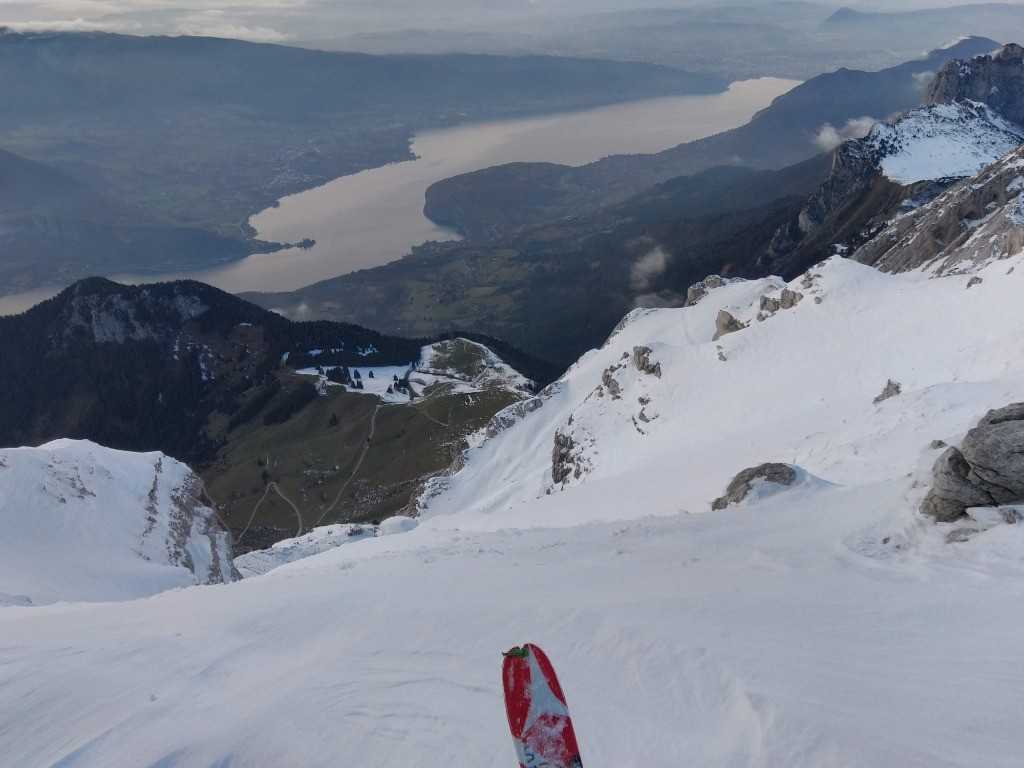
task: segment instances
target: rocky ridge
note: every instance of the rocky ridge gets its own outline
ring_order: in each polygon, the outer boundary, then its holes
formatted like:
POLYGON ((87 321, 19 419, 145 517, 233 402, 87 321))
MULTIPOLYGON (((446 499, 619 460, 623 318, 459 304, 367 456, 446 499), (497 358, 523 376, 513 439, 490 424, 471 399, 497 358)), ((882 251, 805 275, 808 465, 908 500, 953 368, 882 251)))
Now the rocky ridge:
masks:
POLYGON ((969 60, 953 59, 945 64, 927 88, 922 100, 924 106, 967 100, 986 103, 1007 119, 1019 124, 1024 124, 1024 47, 1011 42, 993 54, 979 56, 969 60))
POLYGON ((941 84, 930 87, 920 108, 913 109, 892 123, 877 123, 865 138, 847 140, 835 150, 829 178, 814 192, 796 218, 777 231, 760 263, 767 270, 793 275, 830 253, 846 254, 862 245, 889 222, 935 198, 959 178, 970 177, 1024 143, 1024 128, 1020 123, 1020 102, 1024 100, 1024 86, 1019 75, 1021 47, 1010 44, 993 56, 982 56, 967 62, 957 59, 946 64, 939 74, 941 84))
POLYGON ((849 254, 853 259, 887 272, 909 271, 927 265, 938 275, 967 270, 992 259, 1001 259, 1018 252, 1024 247, 1024 147, 1017 149, 976 176, 960 181, 929 203, 892 220, 873 238, 849 254))

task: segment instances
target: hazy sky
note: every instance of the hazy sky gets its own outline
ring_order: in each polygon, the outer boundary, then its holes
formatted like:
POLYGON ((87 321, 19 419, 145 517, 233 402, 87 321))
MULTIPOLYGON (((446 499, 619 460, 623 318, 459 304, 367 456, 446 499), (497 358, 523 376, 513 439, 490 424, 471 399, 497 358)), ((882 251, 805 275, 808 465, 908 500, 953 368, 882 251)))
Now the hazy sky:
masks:
MULTIPOLYGON (((185 34, 222 36, 274 42, 338 39, 360 32, 416 28, 482 28, 492 25, 498 26, 543 14, 579 14, 599 11, 658 7, 667 8, 709 4, 685 0, 233 0, 178 2, 171 0, 0 0, 0 25, 19 30, 31 29, 100 30, 140 34, 185 34)), ((836 7, 845 5, 865 10, 911 10, 929 7, 970 4, 984 0, 853 0, 822 3, 836 7)), ((772 0, 733 0, 733 4, 764 3, 772 0)), ((1007 0, 1020 5, 1024 0, 1007 0)))

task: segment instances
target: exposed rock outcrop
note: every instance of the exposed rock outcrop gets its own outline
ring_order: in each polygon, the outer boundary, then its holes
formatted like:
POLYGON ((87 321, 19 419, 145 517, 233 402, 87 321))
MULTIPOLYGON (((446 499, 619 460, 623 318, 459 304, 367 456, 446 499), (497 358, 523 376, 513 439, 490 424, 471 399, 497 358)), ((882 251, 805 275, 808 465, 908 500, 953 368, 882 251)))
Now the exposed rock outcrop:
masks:
POLYGON ((485 429, 485 439, 491 439, 504 431, 529 413, 537 410, 543 406, 543 397, 537 396, 513 404, 508 406, 492 416, 485 429))
POLYGON ((740 502, 747 498, 752 489, 754 481, 761 480, 789 487, 796 479, 796 471, 787 464, 777 463, 766 463, 758 466, 746 469, 737 474, 727 487, 725 494, 712 502, 712 510, 718 510, 725 509, 728 505, 740 502))
POLYGON ((992 55, 979 56, 967 61, 955 59, 946 63, 926 90, 922 101, 923 105, 947 103, 959 100, 967 100, 986 103, 1007 119, 1024 125, 1024 48, 1011 42, 992 55))
POLYGON ((662 375, 662 370, 660 362, 651 362, 652 348, 645 346, 634 346, 632 352, 632 360, 635 367, 641 372, 648 375, 653 375, 659 379, 662 375))
POLYGON ((992 507, 1024 500, 1024 402, 991 411, 966 436, 960 448, 950 447, 935 462, 933 487, 922 504, 921 513, 943 523, 960 519, 969 507, 992 507))
POLYGON ((724 335, 744 329, 747 326, 741 322, 726 310, 720 310, 716 319, 716 330, 711 341, 716 341, 724 335))
POLYGON ((796 305, 803 298, 803 294, 794 291, 788 288, 783 288, 780 299, 780 308, 783 310, 790 309, 796 305))
POLYGON ((689 287, 686 300, 684 306, 688 307, 693 305, 700 301, 709 291, 715 288, 721 287, 733 281, 722 277, 718 275, 710 275, 703 280, 689 287))
POLYGON ((901 384, 891 379, 890 378, 880 394, 874 398, 873 403, 877 404, 883 401, 901 394, 902 390, 901 384))
POLYGON ((552 479, 555 486, 563 484, 571 478, 579 479, 586 471, 586 466, 578 454, 578 447, 572 437, 559 431, 555 433, 552 455, 552 479))

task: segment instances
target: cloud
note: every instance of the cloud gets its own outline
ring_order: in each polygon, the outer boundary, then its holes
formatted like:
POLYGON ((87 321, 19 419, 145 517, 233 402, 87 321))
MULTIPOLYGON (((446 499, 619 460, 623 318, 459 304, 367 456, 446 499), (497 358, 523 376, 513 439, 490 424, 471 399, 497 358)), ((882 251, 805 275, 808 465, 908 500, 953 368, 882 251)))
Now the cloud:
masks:
POLYGON ((282 307, 270 308, 269 311, 291 320, 296 321, 302 321, 310 319, 312 315, 312 310, 306 302, 302 302, 297 306, 290 310, 282 307))
POLYGON ((633 291, 644 291, 650 288, 664 273, 670 257, 660 246, 656 246, 638 259, 632 266, 630 272, 630 281, 633 291))
POLYGON ((848 119, 842 127, 837 129, 830 123, 823 124, 817 135, 813 138, 813 143, 823 151, 831 151, 844 141, 853 138, 860 138, 867 135, 877 120, 869 116, 848 119))
POLYGON ((174 34, 185 35, 241 39, 257 42, 267 42, 280 43, 293 39, 294 35, 286 34, 272 28, 259 26, 251 26, 236 23, 225 16, 222 10, 208 10, 186 16, 174 27, 174 34))
POLYGON ((683 306, 686 300, 686 296, 668 290, 664 290, 659 292, 652 292, 641 294, 636 296, 633 301, 634 307, 641 308, 673 308, 683 306))
POLYGON ((295 38, 292 27, 308 16, 312 21, 317 15, 316 9, 309 7, 306 0, 192 0, 184 5, 166 0, 0 0, 0 26, 19 32, 44 31, 62 31, 77 32, 100 31, 136 34, 171 34, 230 37, 262 42, 285 42, 295 38))
POLYGON ((936 73, 932 71, 926 71, 912 74, 912 79, 917 90, 922 91, 926 88, 936 75, 936 73))
POLYGON ((140 29, 139 25, 133 24, 92 21, 81 18, 41 21, 3 22, 0 26, 18 33, 49 32, 122 32, 129 33, 140 29))

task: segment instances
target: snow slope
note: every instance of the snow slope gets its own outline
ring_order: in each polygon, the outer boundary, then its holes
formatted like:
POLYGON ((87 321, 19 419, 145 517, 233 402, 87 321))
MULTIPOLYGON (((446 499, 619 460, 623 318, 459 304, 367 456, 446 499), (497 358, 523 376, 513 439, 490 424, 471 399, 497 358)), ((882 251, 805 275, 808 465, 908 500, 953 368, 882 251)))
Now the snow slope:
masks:
POLYGON ((215 525, 210 509, 199 502, 198 478, 184 465, 159 453, 140 454, 108 449, 87 441, 58 440, 37 448, 0 449, 0 605, 38 605, 63 601, 95 601, 131 599, 185 586, 231 581, 233 571, 228 536, 215 525))
POLYGON ((902 185, 923 181, 972 176, 1024 143, 1024 128, 1006 120, 987 105, 962 101, 913 109, 892 124, 876 123, 867 137, 858 141, 870 152, 880 157, 880 167, 886 177, 902 185))
MULTIPOLYGON (((804 297, 796 306, 757 321, 761 296, 779 298, 782 284, 774 279, 731 283, 711 291, 696 306, 675 310, 636 310, 603 349, 584 356, 533 412, 492 440, 471 451, 465 468, 457 476, 437 480, 425 507, 425 515, 509 509, 598 479, 633 487, 665 489, 671 504, 661 504, 653 494, 627 492, 621 501, 639 515, 705 511, 738 471, 770 460, 793 464, 833 483, 848 486, 903 478, 929 459, 928 445, 935 439, 954 441, 988 410, 1024 398, 1023 303, 1017 299, 1024 283, 1019 256, 975 270, 985 281, 966 290, 971 274, 932 280, 921 272, 891 275, 835 257, 789 285, 804 297), (556 433, 572 437, 572 474, 559 484, 552 477, 556 433), (718 312, 724 309, 751 326, 711 342, 718 312), (632 361, 633 348, 646 346, 663 375, 643 374, 632 361), (902 385, 903 395, 877 404, 872 402, 891 378, 902 385), (613 378, 621 393, 616 399, 602 380, 613 378)), ((627 513, 601 504, 586 515, 605 519, 627 513)))
POLYGON ((954 444, 988 409, 1024 399, 1024 253, 974 268, 983 281, 968 288, 969 275, 887 274, 834 258, 788 286, 804 296, 794 307, 757 319, 761 295, 780 296, 780 281, 736 282, 711 291, 693 308, 634 312, 604 348, 586 355, 534 408, 468 453, 465 468, 437 487, 414 531, 350 543, 224 587, 170 591, 131 602, 0 609, 0 756, 16 766, 211 766, 514 765, 501 695, 500 651, 530 640, 550 654, 570 702, 585 765, 648 768, 688 765, 742 768, 1010 768, 1024 753, 1020 719, 1024 672, 1024 526, 997 524, 960 543, 946 544, 949 528, 917 518, 938 438, 954 444), (800 485, 712 512, 709 505, 738 470, 772 459, 802 468, 800 485), (724 308, 751 326, 712 342, 716 316, 724 308), (558 483, 552 475, 556 433, 572 439, 560 465, 571 471, 558 483), (902 383, 902 394, 874 404, 890 378, 902 383))

